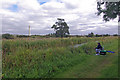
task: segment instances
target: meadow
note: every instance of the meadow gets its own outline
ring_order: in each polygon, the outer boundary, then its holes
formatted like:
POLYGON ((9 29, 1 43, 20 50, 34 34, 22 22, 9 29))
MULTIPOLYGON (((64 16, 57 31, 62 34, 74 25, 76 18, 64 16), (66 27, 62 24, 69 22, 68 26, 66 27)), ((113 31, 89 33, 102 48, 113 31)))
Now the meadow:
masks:
POLYGON ((118 76, 118 37, 115 37, 111 36, 109 37, 80 37, 60 38, 54 38, 34 39, 15 39, 3 40, 2 43, 2 51, 3 49, 2 56, 2 77, 5 78, 117 78, 118 76), (105 56, 100 56, 102 55, 96 56, 95 53, 96 53, 94 48, 97 46, 97 42, 99 42, 103 45, 105 50, 108 50, 116 52, 114 53, 107 53, 107 55, 105 56), (76 48, 72 47, 77 44, 81 44, 82 43, 87 43, 83 45, 76 48))

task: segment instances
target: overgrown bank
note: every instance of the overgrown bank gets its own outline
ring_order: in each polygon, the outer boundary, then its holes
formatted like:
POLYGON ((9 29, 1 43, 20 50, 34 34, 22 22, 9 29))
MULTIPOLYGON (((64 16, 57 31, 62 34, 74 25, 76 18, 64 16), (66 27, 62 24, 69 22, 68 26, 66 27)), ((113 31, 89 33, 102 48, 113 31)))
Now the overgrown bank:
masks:
POLYGON ((109 37, 105 38, 96 38, 73 38, 69 39, 67 38, 60 40, 62 39, 58 39, 52 40, 52 39, 29 41, 9 40, 3 41, 3 77, 6 78, 42 78, 53 77, 62 72, 76 65, 81 64, 81 66, 85 66, 83 63, 83 65, 80 63, 87 61, 87 63, 89 59, 94 61, 95 55, 94 47, 96 46, 96 42, 94 41, 99 41, 103 44, 106 49, 109 49, 115 51, 117 54, 117 46, 116 48, 117 38, 115 37, 109 37), (74 48, 68 47, 71 45, 83 43, 85 42, 88 43, 78 48, 74 48), (112 44, 114 47, 109 48, 112 44), (92 57, 94 58, 89 58, 92 57), (114 41, 114 45, 113 43, 114 41))

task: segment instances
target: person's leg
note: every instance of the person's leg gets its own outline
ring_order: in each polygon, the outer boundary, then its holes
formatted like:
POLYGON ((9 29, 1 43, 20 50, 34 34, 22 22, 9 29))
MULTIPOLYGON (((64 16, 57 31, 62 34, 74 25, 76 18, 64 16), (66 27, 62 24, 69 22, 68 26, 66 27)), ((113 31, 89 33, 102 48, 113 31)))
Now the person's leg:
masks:
POLYGON ((96 55, 99 55, 100 50, 98 49, 96 49, 96 55))
POLYGON ((96 53, 97 55, 98 51, 96 48, 96 53))
POLYGON ((101 50, 99 49, 98 49, 98 50, 99 55, 101 50))

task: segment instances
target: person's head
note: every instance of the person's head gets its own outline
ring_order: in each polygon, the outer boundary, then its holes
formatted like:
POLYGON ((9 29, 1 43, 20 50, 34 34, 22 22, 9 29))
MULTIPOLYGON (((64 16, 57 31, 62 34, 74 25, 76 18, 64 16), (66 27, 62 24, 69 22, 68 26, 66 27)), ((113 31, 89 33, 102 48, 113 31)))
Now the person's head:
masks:
POLYGON ((97 44, 100 45, 100 43, 97 44))

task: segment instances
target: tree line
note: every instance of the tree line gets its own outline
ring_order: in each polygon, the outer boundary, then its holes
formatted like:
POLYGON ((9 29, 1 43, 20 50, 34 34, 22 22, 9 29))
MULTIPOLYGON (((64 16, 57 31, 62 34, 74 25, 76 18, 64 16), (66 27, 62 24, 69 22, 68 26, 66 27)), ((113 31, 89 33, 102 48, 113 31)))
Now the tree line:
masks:
MULTIPOLYGON (((18 35, 6 34, 2 34, 2 39, 9 39, 22 38, 30 38, 28 37, 33 38, 45 38, 56 37, 55 33, 50 33, 52 34, 42 35, 33 35, 29 36, 25 35, 18 35)), ((87 35, 68 35, 64 37, 101 37, 114 36, 118 36, 118 34, 112 34, 114 35, 106 34, 101 34, 101 35, 99 34, 95 34, 92 32, 87 35)))

